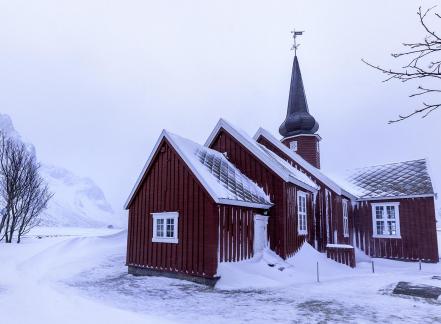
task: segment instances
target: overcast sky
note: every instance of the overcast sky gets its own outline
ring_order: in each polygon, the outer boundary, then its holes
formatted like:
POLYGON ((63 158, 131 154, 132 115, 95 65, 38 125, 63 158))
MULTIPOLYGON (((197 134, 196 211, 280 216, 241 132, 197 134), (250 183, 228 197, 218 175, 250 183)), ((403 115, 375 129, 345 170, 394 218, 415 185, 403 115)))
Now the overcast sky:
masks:
POLYGON ((421 102, 407 97, 418 84, 382 83, 383 77, 362 63, 361 58, 386 66, 397 66, 390 53, 401 49, 401 42, 422 40, 424 34, 418 22, 416 12, 420 4, 427 8, 437 1, 370 0, 366 1, 337 0, 243 1, 232 0, 212 1, 129 1, 0 0, 0 112, 11 116, 18 131, 36 146, 38 155, 42 161, 67 168, 80 175, 91 177, 101 186, 116 210, 120 212, 127 196, 160 133, 163 128, 203 143, 220 117, 226 118, 252 135, 261 125, 278 136, 278 127, 285 118, 293 53, 290 49, 292 42, 290 31, 294 28, 306 30, 298 53, 310 110, 320 124, 322 164, 324 169, 333 171, 368 165, 427 157, 432 164, 437 182, 441 183, 441 155, 439 151, 441 111, 424 120, 418 118, 394 125, 386 124, 400 113, 411 112, 421 102))

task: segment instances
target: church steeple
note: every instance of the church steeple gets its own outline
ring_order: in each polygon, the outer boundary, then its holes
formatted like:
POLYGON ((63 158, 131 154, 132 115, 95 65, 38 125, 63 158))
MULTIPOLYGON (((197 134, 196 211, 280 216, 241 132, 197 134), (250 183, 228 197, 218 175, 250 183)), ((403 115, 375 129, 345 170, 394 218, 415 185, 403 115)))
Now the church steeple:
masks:
POLYGON ((293 63, 288 103, 286 118, 279 128, 279 132, 284 138, 280 141, 298 154, 315 167, 320 168, 320 151, 319 144, 321 137, 315 133, 319 130, 319 125, 313 116, 309 112, 306 96, 301 73, 297 56, 297 50, 299 46, 296 41, 296 37, 302 35, 304 31, 296 31, 292 31, 294 40, 294 44, 292 48, 295 52, 293 63))
POLYGON ((282 136, 287 137, 304 134, 314 134, 318 131, 319 125, 312 115, 309 112, 307 101, 297 55, 295 54, 293 64, 287 111, 287 115, 285 120, 280 127, 279 131, 282 136))

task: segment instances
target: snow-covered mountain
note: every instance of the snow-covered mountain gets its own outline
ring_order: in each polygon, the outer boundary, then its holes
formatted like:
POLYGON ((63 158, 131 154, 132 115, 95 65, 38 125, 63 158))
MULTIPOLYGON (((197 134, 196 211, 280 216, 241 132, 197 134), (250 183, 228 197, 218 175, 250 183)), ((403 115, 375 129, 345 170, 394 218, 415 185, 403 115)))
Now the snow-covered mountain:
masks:
MULTIPOLYGON (((41 174, 46 180, 49 186, 50 190, 54 195, 48 204, 48 208, 41 216, 41 226, 64 226, 87 227, 99 227, 111 225, 118 227, 123 225, 122 218, 117 215, 113 210, 109 202, 107 201, 103 192, 90 178, 82 177, 76 175, 66 169, 41 163, 41 174)), ((0 114, 0 130, 7 136, 23 143, 21 136, 15 129, 11 119, 8 115, 0 114)), ((24 143, 35 156, 36 152, 35 147, 29 143, 24 143)))

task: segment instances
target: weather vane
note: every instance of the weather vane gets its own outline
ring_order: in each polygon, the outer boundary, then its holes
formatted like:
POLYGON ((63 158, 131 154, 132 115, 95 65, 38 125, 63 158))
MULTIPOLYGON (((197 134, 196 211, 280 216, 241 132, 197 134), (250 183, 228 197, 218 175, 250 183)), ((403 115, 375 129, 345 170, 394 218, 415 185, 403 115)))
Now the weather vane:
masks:
POLYGON ((295 55, 296 55, 298 47, 301 45, 296 43, 298 42, 296 40, 298 35, 299 36, 303 35, 304 31, 296 31, 294 28, 294 30, 290 32, 293 34, 294 43, 291 49, 295 51, 295 55))

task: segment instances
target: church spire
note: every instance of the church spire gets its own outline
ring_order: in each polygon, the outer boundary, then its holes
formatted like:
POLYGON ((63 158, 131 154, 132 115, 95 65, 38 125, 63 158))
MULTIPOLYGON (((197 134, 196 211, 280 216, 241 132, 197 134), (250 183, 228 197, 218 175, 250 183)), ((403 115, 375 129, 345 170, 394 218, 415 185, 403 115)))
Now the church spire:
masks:
MULTIPOLYGON (((282 124, 279 129, 280 134, 286 138, 286 137, 304 134, 313 134, 317 132, 319 125, 314 118, 309 112, 302 78, 298 60, 297 53, 295 53, 292 70, 291 80, 288 103, 287 114, 285 121, 282 124)), ((298 45, 296 42, 296 37, 304 32, 299 32, 293 31, 294 43, 293 49, 297 51, 298 45)))

